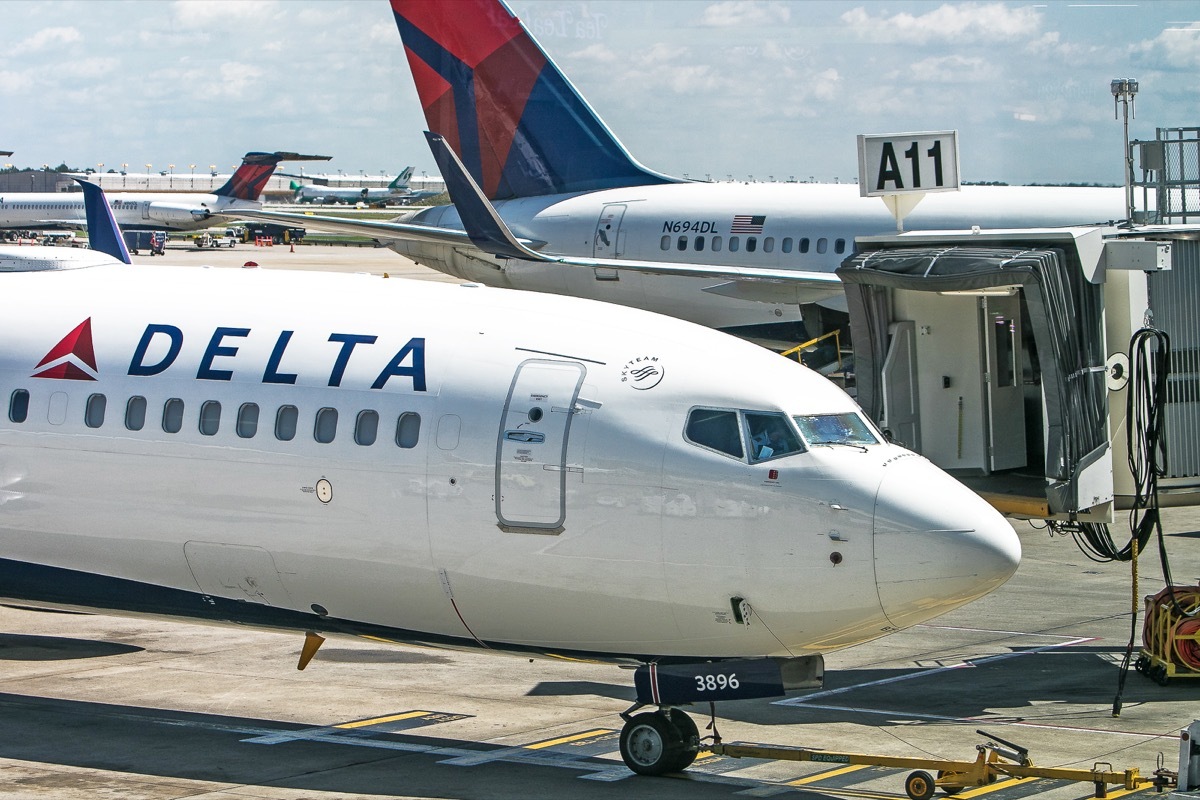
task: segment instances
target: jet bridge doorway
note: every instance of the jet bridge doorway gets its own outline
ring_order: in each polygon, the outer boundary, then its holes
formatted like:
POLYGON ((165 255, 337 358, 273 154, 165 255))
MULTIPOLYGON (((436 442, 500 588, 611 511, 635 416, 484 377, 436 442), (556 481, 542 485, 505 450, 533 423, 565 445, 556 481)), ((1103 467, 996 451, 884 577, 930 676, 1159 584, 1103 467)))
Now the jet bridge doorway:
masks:
MULTIPOLYGON (((1105 340, 1102 287, 1086 278, 1073 248, 1012 246, 926 247, 872 245, 871 240, 859 240, 861 250, 837 271, 844 282, 851 318, 860 405, 897 440, 962 478, 982 493, 1028 500, 1029 515, 1105 519, 1111 514, 1112 482, 1105 382, 1105 340)), ((1021 515, 1020 502, 1004 509, 1021 515)))

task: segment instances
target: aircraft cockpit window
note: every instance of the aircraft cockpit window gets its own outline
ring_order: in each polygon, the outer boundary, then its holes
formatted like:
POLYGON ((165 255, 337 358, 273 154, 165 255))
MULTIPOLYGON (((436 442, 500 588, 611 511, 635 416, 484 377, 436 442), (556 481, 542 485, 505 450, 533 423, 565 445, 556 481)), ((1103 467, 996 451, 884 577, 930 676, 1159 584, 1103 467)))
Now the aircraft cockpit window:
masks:
POLYGON ((298 415, 298 410, 296 406, 292 405, 282 405, 277 411, 274 433, 277 439, 281 441, 291 441, 295 436, 297 431, 298 415))
POLYGON ((785 415, 781 413, 753 412, 744 412, 747 434, 751 444, 751 461, 756 463, 802 452, 804 448, 796 434, 789 424, 785 415))
POLYGON ((184 409, 184 400, 177 398, 172 398, 167 400, 164 406, 162 425, 164 432, 171 433, 177 433, 182 429, 184 409))
POLYGON ((808 415, 794 417, 804 439, 812 446, 846 445, 856 447, 878 444, 879 440, 865 421, 855 413, 808 415))
POLYGON ((252 438, 256 435, 259 417, 259 406, 255 403, 250 402, 242 404, 239 408, 236 423, 236 433, 241 438, 252 438))
POLYGON ((21 423, 25 422, 28 416, 29 400, 29 394, 28 390, 18 389, 13 391, 10 397, 9 416, 10 421, 17 423, 21 423))
POLYGON ((126 428, 131 431, 139 431, 144 427, 147 408, 147 402, 145 397, 141 396, 131 396, 127 402, 124 423, 126 428))
POLYGON ((106 406, 106 395, 97 393, 89 395, 85 407, 85 424, 91 428, 97 428, 101 427, 104 421, 106 406))
POLYGON ((691 410, 686 424, 685 435, 690 442, 736 458, 741 459, 744 453, 739 428, 737 413, 733 411, 701 408, 691 410))
POLYGON ((201 407, 199 421, 199 430, 202 435, 209 436, 213 436, 218 432, 219 428, 221 412, 221 405, 219 401, 210 400, 203 403, 201 407))
POLYGON ((405 449, 412 449, 418 444, 420 428, 420 415, 414 412, 405 412, 399 416, 396 429, 395 441, 398 447, 405 449))
POLYGON ((317 442, 322 443, 330 443, 335 439, 338 417, 338 413, 336 409, 329 407, 325 407, 320 409, 317 413, 314 430, 314 437, 317 442))
POLYGON ((378 412, 371 410, 364 410, 357 414, 354 437, 356 444, 363 446, 373 445, 377 437, 379 417, 378 412))

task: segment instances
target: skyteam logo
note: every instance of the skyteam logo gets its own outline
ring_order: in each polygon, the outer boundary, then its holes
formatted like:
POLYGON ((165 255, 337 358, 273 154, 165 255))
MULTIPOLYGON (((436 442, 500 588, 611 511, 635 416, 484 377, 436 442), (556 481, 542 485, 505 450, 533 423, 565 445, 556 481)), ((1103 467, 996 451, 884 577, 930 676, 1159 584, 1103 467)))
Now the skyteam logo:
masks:
POLYGON ((660 364, 658 356, 644 356, 635 358, 624 365, 621 375, 621 381, 630 384, 634 389, 641 390, 652 389, 661 382, 665 374, 664 367, 660 364))
POLYGON ((97 380, 98 372, 92 338, 91 321, 90 317, 81 323, 50 350, 36 366, 33 378, 44 378, 89 381, 97 380))

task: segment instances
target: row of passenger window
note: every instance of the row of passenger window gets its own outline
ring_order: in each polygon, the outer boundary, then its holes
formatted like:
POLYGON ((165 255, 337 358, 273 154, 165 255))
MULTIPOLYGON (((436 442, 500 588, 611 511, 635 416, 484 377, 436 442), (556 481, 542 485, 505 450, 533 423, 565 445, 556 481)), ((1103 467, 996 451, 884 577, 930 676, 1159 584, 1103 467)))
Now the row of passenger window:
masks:
MULTIPOLYGON (((366 409, 358 412, 354 426, 354 442, 365 447, 374 444, 378 437, 380 416, 376 410, 366 409)), ((282 442, 295 439, 299 423, 299 411, 297 406, 286 404, 278 407, 274 415, 274 437, 282 442)), ((419 440, 420 416, 414 412, 404 412, 397 417, 394 438, 396 446, 407 449, 415 447, 419 440)), ((233 426, 238 437, 248 439, 255 437, 259 430, 260 409, 258 403, 249 402, 239 405, 233 426)), ((313 439, 320 443, 332 443, 336 437, 339 417, 338 409, 323 406, 314 416, 313 439)), ((123 426, 130 431, 141 431, 147 424, 148 400, 141 396, 132 396, 125 403, 123 426)), ((198 420, 198 430, 204 436, 216 436, 221 426, 222 404, 214 399, 201 403, 198 420)), ((180 398, 170 398, 163 404, 161 427, 164 432, 174 434, 183 430, 186 403, 180 398)), ((107 407, 106 394, 94 393, 86 399, 83 422, 90 428, 101 428, 105 422, 107 407)), ((28 419, 30 397, 27 389, 17 389, 10 396, 8 417, 11 422, 23 423, 28 419)))
MULTIPOLYGON (((674 237, 668 234, 661 237, 660 246, 663 251, 671 250, 673 237, 675 249, 679 251, 693 250, 701 253, 707 247, 713 252, 720 252, 726 244, 721 236, 717 235, 707 238, 702 235, 691 237, 684 235, 674 237)), ((794 241, 792 237, 785 237, 779 243, 780 252, 791 253, 795 244, 795 251, 802 254, 809 253, 814 243, 807 236, 794 241)), ((761 243, 762 253, 774 253, 776 242, 775 237, 764 237, 761 243)), ((743 247, 739 236, 729 236, 727 244, 728 252, 737 252, 743 247)), ((825 237, 815 239, 815 253, 825 254, 829 247, 829 239, 825 237)), ((744 243, 746 252, 756 252, 759 247, 758 237, 747 236, 744 243)), ((838 237, 833 244, 834 253, 841 255, 846 252, 846 240, 838 237)))

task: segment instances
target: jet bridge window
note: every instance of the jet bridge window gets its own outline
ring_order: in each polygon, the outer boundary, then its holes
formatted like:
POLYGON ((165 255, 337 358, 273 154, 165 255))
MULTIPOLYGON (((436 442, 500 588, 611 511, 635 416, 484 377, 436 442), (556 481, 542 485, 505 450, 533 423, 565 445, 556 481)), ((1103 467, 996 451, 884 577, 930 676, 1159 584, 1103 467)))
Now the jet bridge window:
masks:
POLYGON ((786 415, 781 413, 753 412, 744 412, 747 436, 751 444, 751 462, 756 463, 774 459, 804 451, 799 439, 787 421, 786 415))
POLYGON ((336 435, 338 416, 337 410, 331 407, 324 407, 317 412, 314 429, 314 437, 317 442, 322 443, 331 443, 334 439, 336 435))
POLYGON ((199 430, 202 435, 209 436, 213 436, 218 432, 219 428, 221 413, 221 405, 219 401, 211 400, 204 402, 201 407, 199 421, 199 430))
POLYGON ((356 444, 363 446, 370 446, 376 441, 378 430, 379 414, 373 410, 363 410, 358 415, 356 419, 354 438, 356 444))
POLYGON ((124 423, 127 430, 134 431, 142 430, 145 424, 147 405, 146 397, 141 396, 133 396, 128 399, 125 412, 124 423))
POLYGON ((89 395, 85 407, 85 424, 90 428, 97 428, 101 427, 104 421, 106 406, 106 395, 97 393, 89 395))
POLYGON ((21 423, 25 422, 28 416, 29 400, 29 394, 28 390, 22 389, 15 389, 10 396, 9 417, 10 421, 17 423, 21 423))
POLYGON ((184 409, 184 400, 177 398, 171 398, 166 401, 163 412, 162 425, 164 432, 171 433, 177 433, 182 429, 184 409))
POLYGON ((739 459, 743 457, 743 451, 737 411, 698 408, 690 411, 685 430, 685 438, 693 443, 739 459))
POLYGON ((405 412, 400 415, 397 422, 395 441, 398 447, 405 449, 412 449, 418 444, 421 420, 419 414, 412 412, 405 412))

